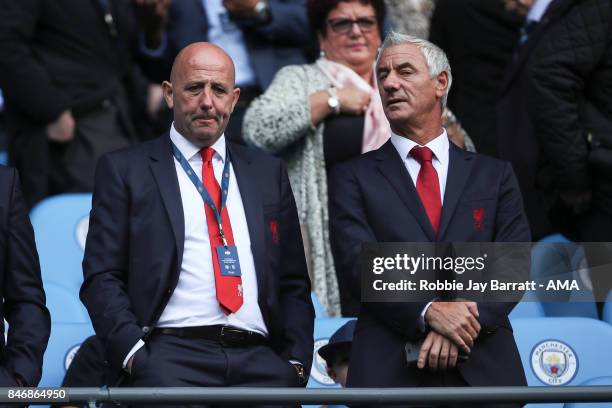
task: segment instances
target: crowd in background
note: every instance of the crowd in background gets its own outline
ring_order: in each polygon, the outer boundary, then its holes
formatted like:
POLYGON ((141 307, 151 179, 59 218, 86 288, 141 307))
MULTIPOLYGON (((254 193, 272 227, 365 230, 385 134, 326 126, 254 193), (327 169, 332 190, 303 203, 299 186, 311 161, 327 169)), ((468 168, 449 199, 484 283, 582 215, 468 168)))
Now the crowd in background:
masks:
POLYGON ((446 51, 455 77, 444 116, 449 138, 460 147, 511 161, 518 178, 534 241, 558 231, 575 241, 612 241, 612 87, 611 6, 609 0, 383 0, 344 1, 308 0, 63 0, 9 0, 0 8, 0 90, 0 147, 8 151, 8 162, 19 170, 26 200, 31 207, 51 194, 92 191, 96 161, 102 154, 162 135, 168 131, 172 116, 163 101, 160 83, 169 78, 172 60, 185 45, 204 40, 223 47, 236 64, 236 84, 242 92, 225 134, 228 139, 281 157, 286 161, 300 219, 313 288, 330 315, 355 316, 360 304, 347 293, 342 274, 336 273, 329 241, 328 189, 327 176, 333 165, 379 147, 389 138, 389 125, 383 113, 373 68, 383 34, 390 29, 430 40, 446 51), (343 17, 345 9, 357 9, 368 18, 352 20, 343 17))

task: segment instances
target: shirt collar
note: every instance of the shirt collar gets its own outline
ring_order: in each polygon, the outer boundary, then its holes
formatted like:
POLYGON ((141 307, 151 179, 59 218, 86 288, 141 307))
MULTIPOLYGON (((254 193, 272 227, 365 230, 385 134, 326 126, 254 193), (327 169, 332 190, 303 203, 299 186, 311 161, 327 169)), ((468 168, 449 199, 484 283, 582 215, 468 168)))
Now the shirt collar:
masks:
MULTIPOLYGON (((447 165, 449 158, 449 142, 446 130, 443 127, 443 132, 437 137, 429 142, 425 146, 432 150, 435 159, 436 159, 443 165, 447 165)), ((403 160, 407 159, 411 150, 414 146, 418 146, 419 144, 409 139, 398 135, 392 132, 391 141, 399 153, 403 160)))
MULTIPOLYGON (((170 136, 171 140, 182 154, 189 162, 193 159, 201 161, 200 148, 195 145, 179 133, 175 128, 173 123, 170 130, 170 136)), ((226 147, 226 143, 224 134, 211 146, 215 151, 215 157, 219 158, 223 162, 225 161, 226 147)))
POLYGON ((531 7, 527 16, 527 22, 539 22, 542 18, 548 7, 553 0, 535 0, 534 4, 531 7))

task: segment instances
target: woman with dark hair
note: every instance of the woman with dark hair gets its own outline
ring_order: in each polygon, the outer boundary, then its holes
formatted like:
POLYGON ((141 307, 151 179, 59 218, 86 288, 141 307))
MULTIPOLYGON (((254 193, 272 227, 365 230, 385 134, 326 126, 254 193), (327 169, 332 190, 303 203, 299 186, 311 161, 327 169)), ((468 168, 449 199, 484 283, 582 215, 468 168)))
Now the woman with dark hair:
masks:
MULTIPOLYGON (((334 191, 328 191, 327 173, 336 164, 382 146, 390 136, 390 128, 383 110, 374 73, 375 58, 381 42, 381 33, 386 14, 385 0, 308 0, 307 6, 310 23, 318 39, 321 55, 314 64, 286 67, 279 71, 267 91, 253 102, 246 113, 243 128, 243 136, 246 142, 271 153, 281 155, 286 161, 293 191, 297 202, 308 263, 314 290, 329 314, 336 317, 340 312, 340 302, 343 316, 356 316, 360 303, 347 292, 342 273, 336 274, 329 242, 328 215, 328 198, 334 191)), ((461 148, 471 143, 450 112, 446 111, 444 119, 450 139, 461 148)))
MULTIPOLYGON (((390 129, 383 110, 374 74, 374 64, 377 51, 381 43, 381 29, 385 14, 384 0, 323 1, 319 0, 308 0, 307 5, 310 22, 318 38, 321 56, 313 65, 287 66, 279 71, 267 91, 252 103, 245 116, 243 131, 246 142, 272 153, 281 155, 287 163, 293 191, 296 198, 314 290, 329 314, 336 317, 340 312, 340 300, 336 275, 329 242, 328 217, 328 196, 327 173, 333 165, 379 147, 389 139, 390 129)), ((341 281, 343 315, 354 315, 358 302, 347 302, 341 281)))

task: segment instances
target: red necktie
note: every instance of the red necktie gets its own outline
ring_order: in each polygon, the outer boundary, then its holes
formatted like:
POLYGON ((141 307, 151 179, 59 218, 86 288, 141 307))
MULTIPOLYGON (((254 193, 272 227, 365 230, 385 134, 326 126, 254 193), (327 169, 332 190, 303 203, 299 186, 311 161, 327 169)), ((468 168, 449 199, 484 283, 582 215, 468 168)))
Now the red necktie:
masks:
MULTIPOLYGON (((216 292, 217 298, 222 308, 226 314, 234 313, 243 305, 243 290, 240 276, 224 276, 221 274, 217 251, 217 247, 223 244, 216 218, 214 212, 209 205, 205 204, 205 211, 211 248, 216 288, 216 292)), ((214 149, 208 147, 201 150, 201 155, 203 160, 202 175, 203 184, 218 209, 221 207, 221 191, 218 183, 215 178, 213 168, 212 159, 215 153, 214 149)), ((222 226, 228 245, 234 245, 233 235, 228 213, 226 206, 222 211, 222 226)))
POLYGON ((427 147, 423 147, 415 146, 410 152, 411 156, 420 163, 421 167, 417 179, 416 188, 423 204, 428 217, 435 233, 437 235, 439 227, 441 211, 442 207, 439 181, 437 173, 432 163, 433 152, 427 147))

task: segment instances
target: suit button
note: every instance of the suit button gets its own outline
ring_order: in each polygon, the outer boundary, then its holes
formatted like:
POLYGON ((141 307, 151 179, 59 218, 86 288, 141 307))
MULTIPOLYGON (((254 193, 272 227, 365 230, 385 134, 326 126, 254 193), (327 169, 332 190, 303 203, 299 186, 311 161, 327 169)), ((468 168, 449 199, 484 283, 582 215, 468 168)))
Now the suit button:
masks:
POLYGON ((150 332, 151 328, 149 326, 145 326, 143 327, 142 328, 142 332, 146 334, 150 332))
POLYGON ((498 326, 494 326, 496 327, 493 327, 486 331, 486 334, 492 334, 496 332, 498 328, 498 326))

